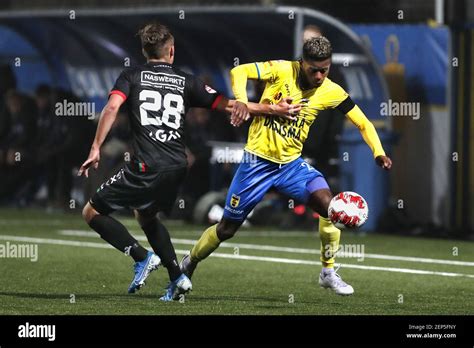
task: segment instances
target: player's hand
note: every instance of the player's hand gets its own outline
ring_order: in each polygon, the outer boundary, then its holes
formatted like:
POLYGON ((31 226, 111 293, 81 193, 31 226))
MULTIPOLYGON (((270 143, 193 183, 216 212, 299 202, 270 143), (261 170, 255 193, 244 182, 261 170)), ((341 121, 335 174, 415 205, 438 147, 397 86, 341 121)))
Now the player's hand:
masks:
POLYGON ((381 156, 376 157, 375 160, 377 164, 378 165, 384 169, 386 170, 390 170, 392 166, 392 162, 390 158, 387 156, 379 155, 381 156))
POLYGON ((100 158, 100 150, 92 148, 89 154, 88 158, 82 165, 79 170, 77 175, 80 176, 84 173, 87 178, 88 178, 88 171, 91 166, 95 169, 97 169, 99 164, 100 158))
POLYGON ((233 106, 231 114, 231 121, 230 121, 233 126, 238 127, 250 118, 250 116, 248 108, 246 104, 242 102, 236 101, 233 106))
POLYGON ((297 116, 301 110, 302 106, 301 104, 291 104, 292 102, 292 98, 286 97, 288 98, 283 98, 279 103, 272 106, 273 111, 275 116, 277 116, 293 121, 297 119, 297 116))

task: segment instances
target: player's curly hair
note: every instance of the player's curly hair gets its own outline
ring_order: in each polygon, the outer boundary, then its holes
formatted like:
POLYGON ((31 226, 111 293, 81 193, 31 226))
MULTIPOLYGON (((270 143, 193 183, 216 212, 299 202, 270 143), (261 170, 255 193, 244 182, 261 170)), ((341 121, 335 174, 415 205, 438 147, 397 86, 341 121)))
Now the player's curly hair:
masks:
POLYGON ((303 46, 303 60, 312 60, 319 61, 327 59, 331 57, 332 53, 332 47, 330 42, 327 38, 323 36, 314 37, 306 41, 303 46))
POLYGON ((171 42, 172 44, 174 41, 174 37, 166 26, 161 24, 157 22, 152 22, 145 25, 139 30, 137 34, 140 38, 142 47, 146 53, 148 58, 162 58, 166 52, 165 52, 164 48, 166 48, 167 44, 171 42))

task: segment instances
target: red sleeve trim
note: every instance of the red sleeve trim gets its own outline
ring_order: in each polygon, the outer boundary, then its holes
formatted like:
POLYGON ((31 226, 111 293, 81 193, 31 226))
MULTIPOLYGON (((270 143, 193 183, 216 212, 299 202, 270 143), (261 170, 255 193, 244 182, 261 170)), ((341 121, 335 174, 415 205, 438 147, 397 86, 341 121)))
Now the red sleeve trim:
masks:
POLYGON ((112 94, 116 94, 120 96, 124 99, 124 102, 127 98, 127 96, 122 92, 118 90, 112 90, 109 94, 109 98, 112 94))
POLYGON ((219 104, 220 101, 223 97, 223 95, 218 95, 214 101, 211 107, 212 110, 216 109, 218 104, 219 104))

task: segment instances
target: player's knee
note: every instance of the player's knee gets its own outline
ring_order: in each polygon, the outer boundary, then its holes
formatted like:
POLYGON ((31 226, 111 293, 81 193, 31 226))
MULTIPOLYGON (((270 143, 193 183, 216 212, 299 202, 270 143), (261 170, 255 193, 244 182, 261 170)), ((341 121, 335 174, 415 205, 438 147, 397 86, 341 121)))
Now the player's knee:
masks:
POLYGON ((328 211, 329 205, 333 196, 330 190, 320 190, 313 192, 313 193, 310 198, 309 202, 309 206, 321 216, 325 218, 329 217, 328 216, 328 211))
POLYGON ((141 228, 143 228, 149 224, 152 220, 152 219, 139 216, 137 219, 138 222, 141 228))
POLYGON ((322 216, 325 218, 328 218, 328 210, 330 202, 332 198, 332 196, 328 197, 324 197, 321 201, 321 204, 322 208, 320 214, 322 216))
POLYGON ((218 238, 221 242, 231 238, 234 236, 238 229, 240 225, 240 223, 236 223, 227 221, 224 218, 217 226, 217 230, 216 228, 218 238))
POLYGON ((149 213, 145 211, 142 211, 134 210, 134 214, 138 222, 142 228, 152 221, 152 220, 157 219, 156 213, 149 213))
POLYGON ((96 216, 100 214, 92 207, 90 203, 87 203, 84 207, 82 211, 82 215, 87 224, 90 224, 90 221, 96 216))
POLYGON ((329 195, 325 196, 323 203, 325 211, 327 211, 329 207, 331 201, 333 197, 334 196, 330 193, 329 195))

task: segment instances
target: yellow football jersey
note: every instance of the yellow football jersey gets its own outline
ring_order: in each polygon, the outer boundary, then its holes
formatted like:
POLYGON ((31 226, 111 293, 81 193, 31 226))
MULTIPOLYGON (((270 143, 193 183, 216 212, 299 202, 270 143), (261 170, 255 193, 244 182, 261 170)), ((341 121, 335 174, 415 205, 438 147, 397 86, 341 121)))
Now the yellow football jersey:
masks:
POLYGON ((339 85, 326 78, 320 87, 303 91, 299 88, 297 80, 301 64, 297 61, 270 61, 261 63, 254 63, 255 71, 247 77, 266 81, 266 86, 259 103, 277 104, 282 98, 291 97, 293 104, 302 104, 303 108, 294 122, 278 117, 255 116, 249 130, 248 138, 245 150, 262 158, 281 164, 288 163, 299 157, 308 134, 310 127, 316 118, 320 110, 336 107, 349 96, 339 85))

